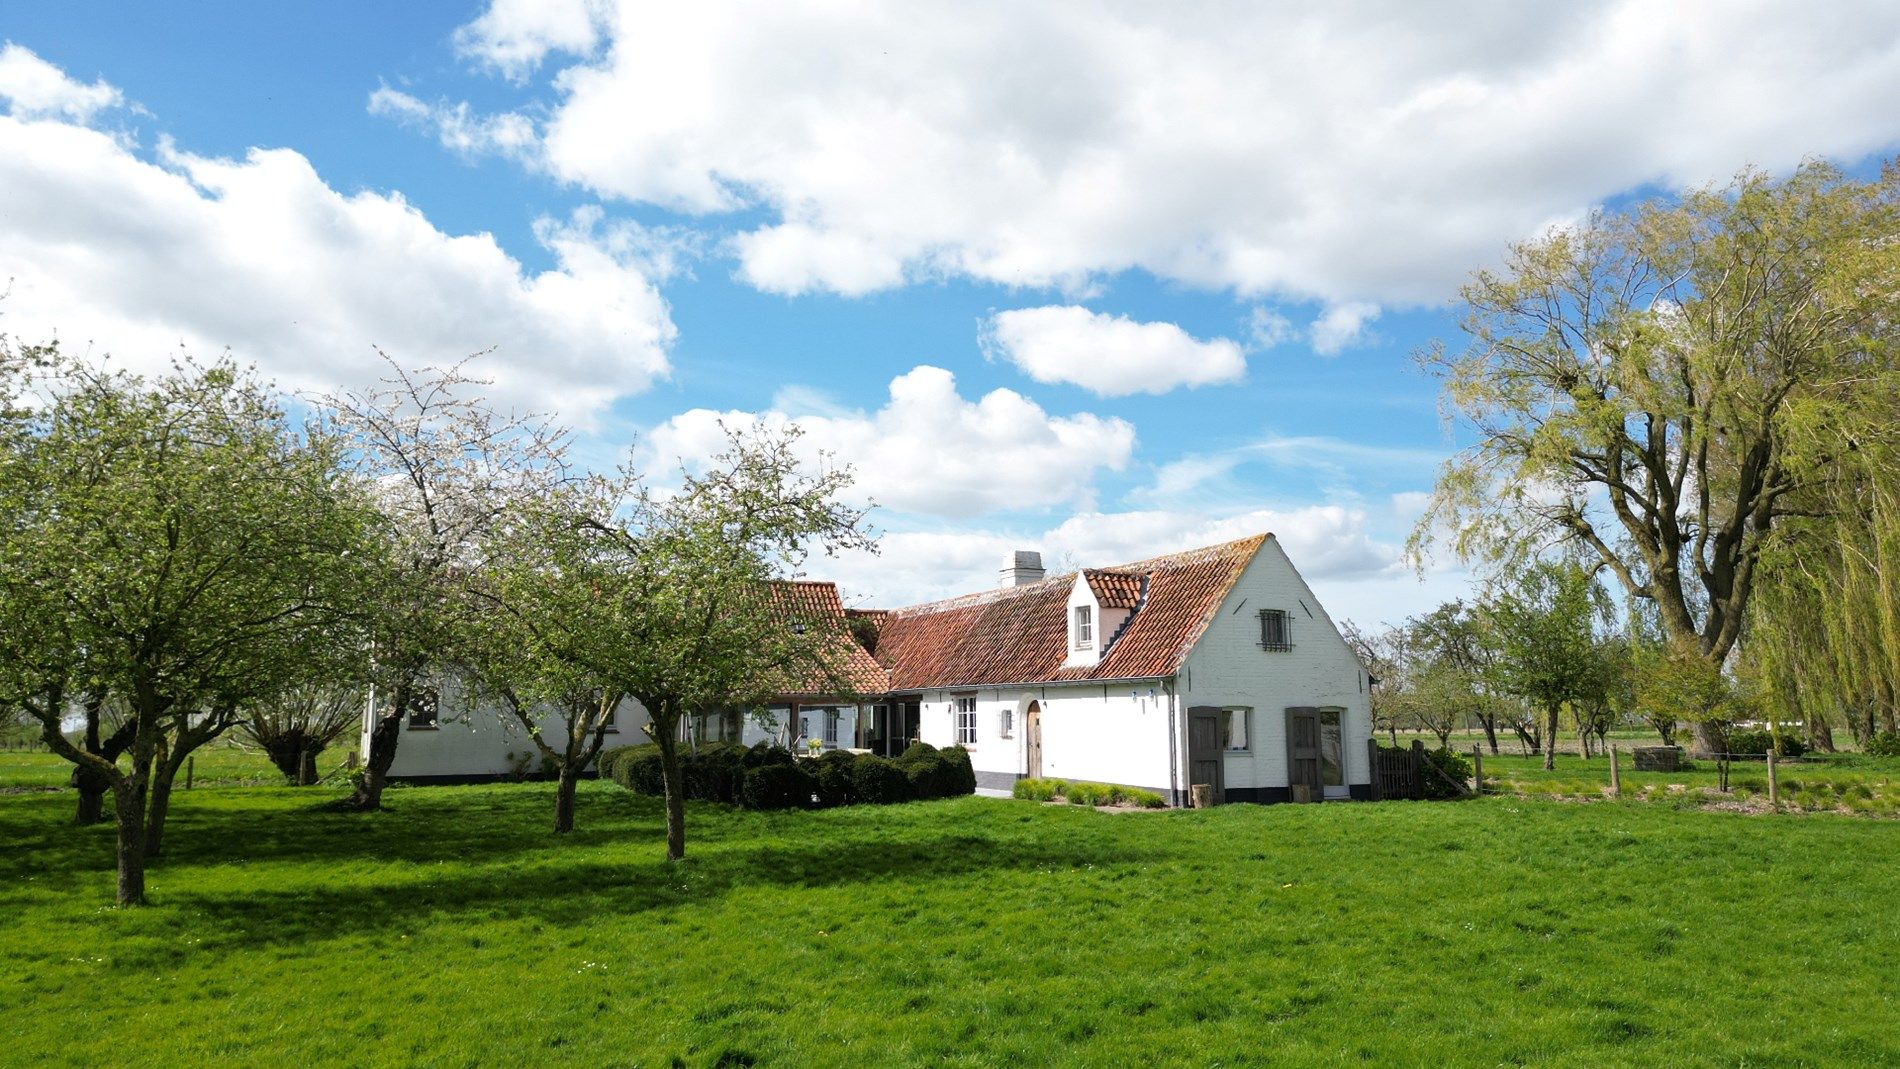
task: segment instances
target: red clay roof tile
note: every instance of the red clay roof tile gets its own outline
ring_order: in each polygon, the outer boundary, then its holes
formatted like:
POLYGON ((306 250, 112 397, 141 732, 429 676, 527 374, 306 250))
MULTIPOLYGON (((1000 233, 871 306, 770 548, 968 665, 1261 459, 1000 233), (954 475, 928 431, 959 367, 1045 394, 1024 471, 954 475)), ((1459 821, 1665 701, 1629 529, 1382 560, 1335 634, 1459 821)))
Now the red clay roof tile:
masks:
POLYGON ((875 659, 889 671, 892 690, 1098 679, 1153 678, 1174 674, 1239 576, 1270 535, 1264 534, 1219 545, 1163 556, 1093 573, 1091 588, 1131 607, 1130 581, 1138 598, 1141 578, 1147 578, 1146 596, 1100 662, 1089 668, 1063 668, 1068 652, 1066 610, 1074 574, 886 612, 881 621, 875 659))

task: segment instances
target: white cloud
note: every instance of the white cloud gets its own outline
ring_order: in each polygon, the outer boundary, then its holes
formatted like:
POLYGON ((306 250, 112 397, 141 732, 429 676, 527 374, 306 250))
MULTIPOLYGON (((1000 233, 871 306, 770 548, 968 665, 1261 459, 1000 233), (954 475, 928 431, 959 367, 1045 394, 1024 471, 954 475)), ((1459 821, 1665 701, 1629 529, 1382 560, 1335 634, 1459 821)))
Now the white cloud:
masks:
POLYGON ((1602 0, 1574 4, 1416 3, 1109 5, 1072 0, 806 5, 505 2, 494 3, 459 39, 478 61, 518 74, 560 53, 573 55, 552 79, 545 152, 552 173, 601 194, 706 214, 751 208, 735 246, 744 279, 775 292, 861 292, 926 277, 962 275, 1013 285, 1065 284, 1134 267, 1194 285, 1341 304, 1440 300, 1467 271, 1547 222, 1648 182, 1682 184, 1729 176, 1746 163, 1785 168, 1810 153, 1853 158, 1900 144, 1900 64, 1893 61, 1900 8, 1874 0, 1818 5, 1602 0))
POLYGON ((443 147, 463 156, 498 155, 517 159, 532 165, 539 147, 538 135, 532 120, 522 114, 511 112, 489 115, 476 115, 466 101, 451 105, 441 100, 433 104, 384 85, 371 93, 368 104, 369 114, 392 119, 407 127, 432 132, 443 147))
MULTIPOLYGON (((814 465, 821 449, 856 468, 855 494, 899 511, 949 517, 972 517, 1003 510, 1042 510, 1091 504, 1096 472, 1124 468, 1135 444, 1134 428, 1124 421, 1086 413, 1053 417, 1028 398, 1007 389, 997 389, 972 402, 960 396, 951 372, 921 365, 891 381, 889 403, 872 413, 801 413, 795 421, 808 433, 802 444, 814 465)), ((759 422, 781 426, 792 418, 780 410, 757 413, 697 409, 680 414, 653 429, 641 442, 642 462, 655 474, 681 460, 693 468, 721 450, 726 440, 722 426, 741 429, 759 422)))
POLYGON ((1363 302, 1350 302, 1329 307, 1313 321, 1310 331, 1313 350, 1322 355, 1334 355, 1344 349, 1365 342, 1368 325, 1379 317, 1380 309, 1375 305, 1363 302))
POLYGON ((459 29, 454 38, 459 53, 517 80, 536 69, 547 54, 557 51, 586 56, 599 42, 599 30, 610 6, 603 0, 493 0, 487 10, 473 22, 459 29))
POLYGON ((487 234, 447 235, 397 193, 339 193, 295 151, 253 149, 242 160, 193 156, 162 145, 155 163, 103 133, 62 122, 0 119, 0 279, 12 278, 5 329, 25 339, 58 335, 69 351, 111 352, 125 367, 159 368, 181 344, 207 358, 227 347, 292 389, 366 384, 381 373, 373 344, 410 363, 441 363, 494 346, 475 371, 496 381, 491 393, 499 401, 555 410, 581 424, 617 397, 640 391, 668 371, 666 351, 675 333, 666 304, 638 260, 617 253, 614 237, 587 214, 539 228, 556 267, 530 274, 487 234))
POLYGON ((1100 396, 1124 396, 1139 393, 1160 394, 1176 388, 1237 381, 1245 375, 1246 363, 1239 344, 1227 339, 1198 340, 1171 322, 1144 323, 1075 306, 1047 306, 998 312, 984 329, 984 345, 989 354, 1009 360, 1038 382, 1076 384, 1100 396))
POLYGON ((74 80, 58 67, 23 46, 8 42, 0 50, 0 96, 7 99, 11 114, 20 118, 61 117, 81 123, 88 122, 98 111, 122 106, 123 98, 120 90, 101 79, 88 86, 74 80))
POLYGON ((1285 315, 1265 306, 1256 306, 1250 312, 1248 325, 1251 343, 1255 349, 1262 350, 1274 348, 1299 336, 1299 331, 1285 315))

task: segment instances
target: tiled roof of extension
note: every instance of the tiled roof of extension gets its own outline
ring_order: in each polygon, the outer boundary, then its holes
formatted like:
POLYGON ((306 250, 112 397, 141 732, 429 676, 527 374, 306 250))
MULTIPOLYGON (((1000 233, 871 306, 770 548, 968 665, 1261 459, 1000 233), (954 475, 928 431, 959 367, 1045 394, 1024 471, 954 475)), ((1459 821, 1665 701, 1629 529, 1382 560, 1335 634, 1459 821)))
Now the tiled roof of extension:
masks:
POLYGON ((1087 580, 1099 604, 1104 608, 1133 609, 1140 600, 1142 575, 1135 573, 1102 569, 1084 569, 1083 574, 1087 580))
MULTIPOLYGON (((794 581, 776 581, 771 584, 774 613, 788 626, 799 622, 837 637, 827 646, 838 659, 838 668, 856 694, 873 696, 889 689, 889 674, 855 639, 846 625, 847 616, 835 583, 819 581, 798 580, 794 581)), ((781 697, 842 697, 823 671, 814 671, 810 678, 788 680, 780 684, 781 697)))
POLYGON ((1134 607, 1143 575, 1149 580, 1145 599, 1098 664, 1087 668, 1063 668, 1067 652, 1066 608, 1074 574, 886 612, 882 618, 875 659, 889 671, 891 690, 1158 677, 1175 673, 1244 569, 1270 535, 1262 534, 1220 545, 1163 556, 1110 569, 1085 573, 1102 604, 1134 607))

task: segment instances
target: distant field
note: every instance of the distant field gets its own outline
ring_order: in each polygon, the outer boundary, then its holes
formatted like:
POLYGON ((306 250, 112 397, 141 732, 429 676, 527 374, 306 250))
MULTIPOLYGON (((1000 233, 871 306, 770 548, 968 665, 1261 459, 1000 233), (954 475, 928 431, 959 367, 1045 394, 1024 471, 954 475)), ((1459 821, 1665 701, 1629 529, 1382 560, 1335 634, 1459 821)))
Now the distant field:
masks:
POLYGON ((151 909, 109 910, 112 829, 68 827, 69 793, 0 795, 0 1010, 9 1032, 2 1061, 37 1064, 682 1065, 1497 1065, 1602 1066, 1871 1065, 1900 1063, 1900 1008, 1892 994, 1900 951, 1900 823, 1833 816, 1754 816, 1647 805, 1517 800, 1258 807, 1118 814, 987 798, 774 815, 692 804, 690 860, 663 863, 658 802, 591 782, 582 786, 578 831, 564 842, 550 836, 551 789, 543 784, 391 790, 388 812, 355 816, 315 810, 335 789, 207 788, 179 796, 169 855, 151 872, 151 909))
MULTIPOLYGON (((283 777, 259 750, 226 743, 213 743, 199 749, 192 755, 193 783, 199 786, 274 785, 283 784, 283 777)), ((67 760, 49 752, 37 751, 0 750, 0 788, 63 787, 69 783, 73 767, 67 760)), ((319 768, 326 773, 343 760, 345 751, 341 748, 325 752, 319 768)))

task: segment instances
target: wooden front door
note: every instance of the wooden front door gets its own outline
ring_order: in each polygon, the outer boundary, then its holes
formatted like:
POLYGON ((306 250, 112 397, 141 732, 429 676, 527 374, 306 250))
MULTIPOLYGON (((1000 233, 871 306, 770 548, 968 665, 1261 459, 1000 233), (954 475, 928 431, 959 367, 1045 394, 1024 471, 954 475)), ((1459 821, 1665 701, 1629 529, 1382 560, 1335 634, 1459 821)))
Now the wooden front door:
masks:
POLYGON ((1298 799, 1294 787, 1304 784, 1309 790, 1308 800, 1317 802, 1323 798, 1320 711, 1311 707, 1293 707, 1287 709, 1287 746, 1289 791, 1298 799))
POLYGON ((1025 712, 1024 722, 1026 761, 1026 776, 1039 779, 1042 775, 1042 737, 1040 719, 1041 710, 1039 701, 1031 701, 1025 712))
POLYGON ((1206 784, 1211 786, 1214 804, 1224 801, 1224 743, 1221 730, 1220 709, 1213 707, 1195 707, 1188 710, 1188 751, 1187 768, 1189 785, 1206 784))

